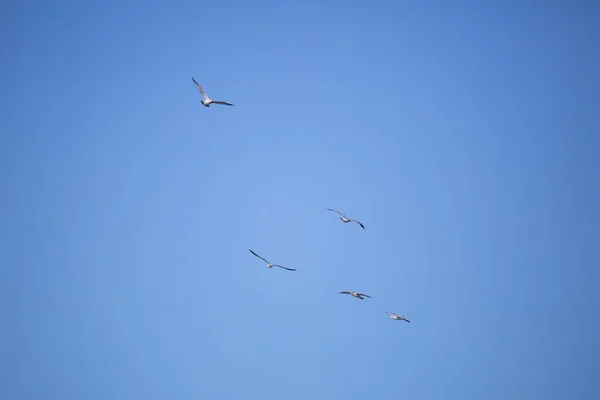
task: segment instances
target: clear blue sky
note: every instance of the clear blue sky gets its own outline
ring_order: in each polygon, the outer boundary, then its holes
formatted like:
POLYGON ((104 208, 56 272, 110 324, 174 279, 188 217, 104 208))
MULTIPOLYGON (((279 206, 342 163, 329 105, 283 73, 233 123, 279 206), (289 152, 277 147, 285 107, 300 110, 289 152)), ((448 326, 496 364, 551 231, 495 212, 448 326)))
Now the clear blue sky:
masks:
POLYGON ((1 263, 0 398, 8 400, 207 399, 339 399, 350 396, 366 399, 600 399, 600 298, 598 292, 600 257, 600 6, 592 1, 399 1, 322 2, 299 5, 281 1, 171 2, 6 2, 1 9, 0 97, 1 263), (203 107, 191 76, 202 84, 210 96, 236 105, 203 107), (249 248, 298 272, 270 269, 248 252, 249 248), (340 209, 366 225, 343 224, 327 207, 340 209), (344 290, 362 291, 374 297, 363 301, 337 293, 344 290), (409 317, 410 324, 389 319, 386 310, 409 317))

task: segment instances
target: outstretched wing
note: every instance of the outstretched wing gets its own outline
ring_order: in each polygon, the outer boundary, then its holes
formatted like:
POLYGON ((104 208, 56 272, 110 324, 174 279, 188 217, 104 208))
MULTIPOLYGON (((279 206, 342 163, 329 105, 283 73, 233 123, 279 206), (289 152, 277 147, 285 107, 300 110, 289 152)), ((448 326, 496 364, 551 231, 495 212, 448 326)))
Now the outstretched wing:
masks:
POLYGON ((359 221, 357 220, 350 220, 357 223, 364 229, 365 229, 364 225, 359 221))
POLYGON ((350 292, 346 291, 341 291, 343 292, 339 292, 339 294, 352 294, 350 292))
POLYGON ((276 265, 274 264, 271 266, 276 267, 277 267, 291 271, 296 271, 296 269, 288 268, 280 265, 276 265))
POLYGON ((401 319, 409 323, 411 322, 405 317, 401 317, 401 319))
POLYGON ((207 100, 209 99, 203 88, 199 85, 197 81, 192 77, 192 79, 195 84, 203 96, 205 100, 207 100))
POLYGON ((385 312, 393 316, 397 316, 395 313, 391 312, 385 312))
POLYGON ((361 296, 363 296, 368 298, 372 298, 372 297, 363 293, 357 293, 361 296))
POLYGON ((260 256, 250 249, 249 250, 252 254, 266 262, 268 264, 270 264, 269 261, 264 258, 260 256))
POLYGON ((217 104, 225 105, 229 106, 233 106, 234 105, 227 102, 221 101, 219 101, 213 100, 212 103, 217 104))
POLYGON ((326 209, 332 211, 336 212, 342 216, 346 218, 348 218, 343 213, 337 210, 328 208, 326 209))

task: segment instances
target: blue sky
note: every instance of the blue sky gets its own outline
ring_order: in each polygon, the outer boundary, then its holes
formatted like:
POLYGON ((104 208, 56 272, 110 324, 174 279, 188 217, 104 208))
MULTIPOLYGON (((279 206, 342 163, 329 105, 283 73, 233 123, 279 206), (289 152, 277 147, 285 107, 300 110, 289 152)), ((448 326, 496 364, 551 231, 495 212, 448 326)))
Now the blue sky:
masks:
POLYGON ((0 28, 0 97, 1 267, 0 396, 6 399, 292 399, 337 399, 348 396, 376 399, 600 399, 598 281, 600 222, 600 60, 597 49, 600 7, 592 1, 458 2, 399 1, 290 3, 273 1, 185 2, 12 2, 3 5, 0 28), (203 107, 191 75, 214 97, 236 105, 203 107), (298 272, 270 269, 248 252, 249 248, 298 272), (336 208, 363 222, 367 229, 342 222, 326 208, 336 208), (362 291, 374 297, 363 301, 337 294, 343 290, 362 291), (386 310, 409 317, 411 324, 389 320, 386 310))

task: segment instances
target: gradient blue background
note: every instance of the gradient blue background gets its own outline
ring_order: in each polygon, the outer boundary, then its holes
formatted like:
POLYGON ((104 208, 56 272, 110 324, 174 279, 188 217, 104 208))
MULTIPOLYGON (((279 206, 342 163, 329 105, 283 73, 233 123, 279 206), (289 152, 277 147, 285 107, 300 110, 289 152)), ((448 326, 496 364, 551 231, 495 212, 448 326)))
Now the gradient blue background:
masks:
POLYGON ((367 399, 600 399, 600 304, 598 292, 600 248, 600 5, 594 1, 432 2, 425 1, 311 2, 300 5, 280 1, 174 2, 12 2, 2 5, 0 94, 1 264, 0 398, 8 400, 31 399, 339 399, 350 396, 367 399), (205 107, 189 76, 194 76, 213 98, 233 102, 236 107, 205 107), (247 249, 299 271, 270 270, 247 249), (327 207, 340 209, 366 225, 343 224, 327 207), (343 290, 363 291, 375 297, 364 301, 336 294, 343 290), (412 324, 390 320, 385 310, 408 316, 412 324))

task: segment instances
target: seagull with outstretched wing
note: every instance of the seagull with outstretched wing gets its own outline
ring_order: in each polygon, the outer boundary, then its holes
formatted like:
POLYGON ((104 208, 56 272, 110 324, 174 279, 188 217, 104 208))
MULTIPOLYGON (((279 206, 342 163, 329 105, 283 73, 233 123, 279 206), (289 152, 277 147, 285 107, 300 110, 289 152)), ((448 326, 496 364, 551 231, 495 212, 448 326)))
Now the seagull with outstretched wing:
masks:
POLYGON ((385 312, 389 314, 390 314, 390 318, 396 320, 400 321, 402 320, 407 322, 410 323, 410 322, 406 317, 402 316, 400 316, 392 312, 385 312))
POLYGON ((261 259, 267 263, 268 264, 268 268, 277 267, 287 270, 292 271, 296 271, 296 269, 289 268, 279 265, 273 264, 250 249, 248 250, 255 256, 261 259))
POLYGON ((371 298, 373 298, 372 297, 363 293, 356 292, 352 291, 341 291, 343 292, 339 292, 339 294, 348 294, 353 296, 354 297, 361 299, 361 300, 365 298, 363 297, 371 298))
POLYGON ((194 83, 205 99, 201 101, 204 106, 209 107, 210 107, 210 104, 218 104, 232 106, 234 105, 227 102, 214 100, 210 99, 204 90, 192 76, 192 79, 194 83))
POLYGON ((344 223, 355 222, 360 225, 363 229, 365 229, 364 225, 359 221, 358 220, 350 219, 343 213, 337 210, 328 208, 327 210, 333 211, 338 213, 339 215, 340 213, 340 218, 344 223))

